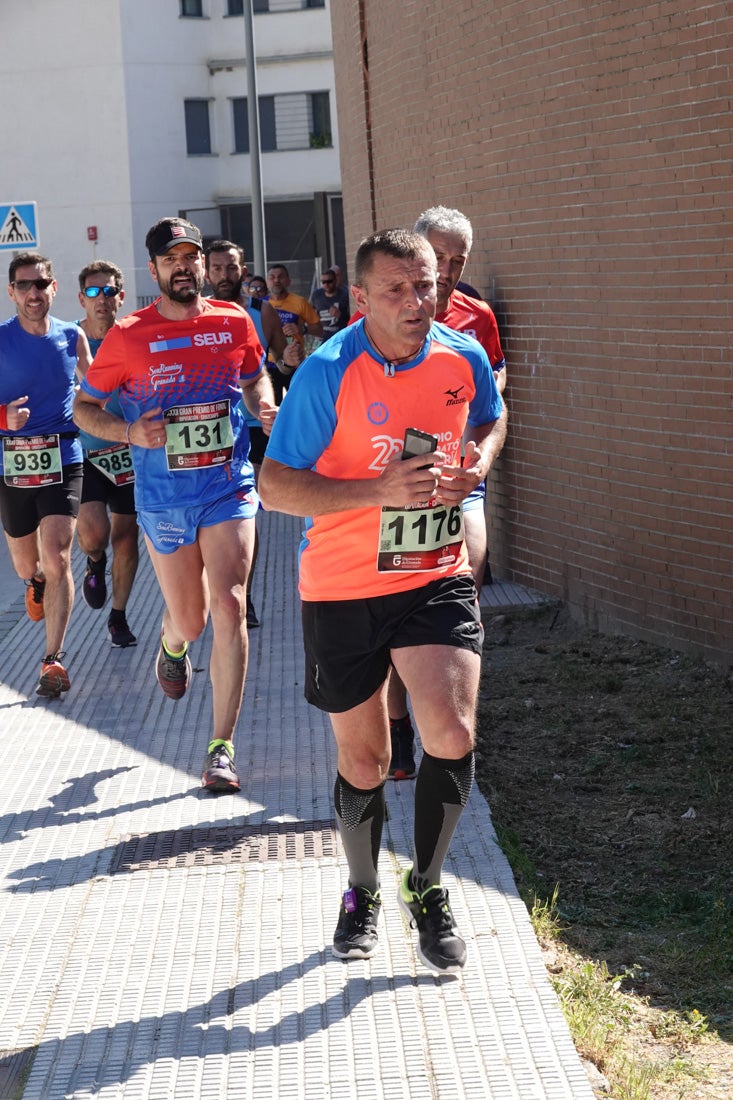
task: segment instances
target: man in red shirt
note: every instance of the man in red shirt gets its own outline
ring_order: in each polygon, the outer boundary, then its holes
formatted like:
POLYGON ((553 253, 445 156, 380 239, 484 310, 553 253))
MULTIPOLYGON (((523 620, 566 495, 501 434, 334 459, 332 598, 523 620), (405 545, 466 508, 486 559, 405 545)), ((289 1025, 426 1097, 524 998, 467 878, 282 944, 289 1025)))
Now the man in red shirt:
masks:
MULTIPOLYGON (((460 211, 442 206, 436 206, 421 213, 413 230, 427 239, 435 251, 437 262, 437 307, 435 320, 475 338, 483 347, 489 358, 500 394, 505 389, 506 369, 496 318, 488 303, 471 297, 457 289, 470 254, 473 241, 473 231, 470 221, 460 211)), ((391 677, 388 698, 393 753, 389 773, 392 779, 413 778, 416 772, 413 750, 414 734, 407 706, 407 694, 399 677, 393 672, 391 677)), ((487 557, 487 534, 484 510, 485 486, 483 482, 463 503, 465 537, 471 569, 478 589, 482 586, 487 557)))
POLYGON ((130 445, 135 475, 135 501, 139 520, 165 603, 155 672, 161 689, 171 700, 180 700, 188 690, 192 674, 188 645, 202 634, 211 614, 213 638, 210 663, 212 723, 202 780, 205 790, 225 793, 240 790, 234 762, 233 738, 241 707, 248 653, 246 622, 246 586, 252 559, 258 498, 249 454, 249 436, 243 407, 269 431, 276 414, 271 383, 264 365, 264 353, 251 318, 237 304, 203 298, 204 262, 201 232, 194 224, 179 218, 162 218, 146 234, 150 274, 159 286, 160 298, 113 325, 88 370, 75 400, 76 423, 95 436, 130 445), (114 390, 119 391, 120 417, 104 406, 114 390))

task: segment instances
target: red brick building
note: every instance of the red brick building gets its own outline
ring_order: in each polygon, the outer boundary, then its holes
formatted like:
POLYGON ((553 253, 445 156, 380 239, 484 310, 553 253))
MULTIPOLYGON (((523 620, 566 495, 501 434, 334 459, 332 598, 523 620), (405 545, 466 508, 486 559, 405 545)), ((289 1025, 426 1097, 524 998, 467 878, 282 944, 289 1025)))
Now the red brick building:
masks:
POLYGON ((577 0, 453 0, 331 0, 348 255, 371 229, 413 222, 421 209, 440 203, 460 208, 474 224, 475 244, 466 275, 496 307, 508 362, 509 439, 491 481, 490 534, 492 566, 499 575, 563 598, 590 625, 689 649, 729 663, 733 658, 733 311, 731 290, 733 199, 733 10, 727 2, 577 0))

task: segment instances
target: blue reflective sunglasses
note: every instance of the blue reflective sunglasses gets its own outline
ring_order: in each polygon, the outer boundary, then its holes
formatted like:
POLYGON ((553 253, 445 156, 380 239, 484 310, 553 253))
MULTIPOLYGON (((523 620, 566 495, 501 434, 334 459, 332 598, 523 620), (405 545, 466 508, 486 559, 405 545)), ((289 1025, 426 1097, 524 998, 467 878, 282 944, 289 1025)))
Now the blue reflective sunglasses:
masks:
POLYGON ((98 287, 92 286, 84 288, 83 293, 85 297, 92 299, 97 298, 101 293, 106 298, 116 297, 119 293, 119 289, 115 286, 107 285, 103 287, 98 287))

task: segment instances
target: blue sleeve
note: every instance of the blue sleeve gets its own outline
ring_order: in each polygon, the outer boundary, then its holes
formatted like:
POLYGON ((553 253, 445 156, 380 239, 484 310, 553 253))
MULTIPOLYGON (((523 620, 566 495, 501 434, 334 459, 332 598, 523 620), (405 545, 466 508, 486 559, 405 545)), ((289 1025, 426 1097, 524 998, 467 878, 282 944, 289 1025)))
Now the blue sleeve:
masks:
POLYGON ((90 385, 86 377, 80 381, 80 390, 88 395, 97 399, 105 399, 109 397, 113 391, 102 391, 90 385))
POLYGON ((469 407, 468 424, 473 427, 497 420, 501 415, 505 404, 497 387, 493 369, 483 348, 479 346, 483 361, 479 368, 474 370, 474 378, 476 386, 476 393, 469 407))
POLYGON ((504 402, 498 390, 492 367, 487 354, 482 345, 471 336, 449 328, 442 323, 434 322, 431 330, 431 334, 461 353, 471 365, 476 391, 469 407, 468 424, 473 427, 495 421, 500 417, 504 407, 504 402))

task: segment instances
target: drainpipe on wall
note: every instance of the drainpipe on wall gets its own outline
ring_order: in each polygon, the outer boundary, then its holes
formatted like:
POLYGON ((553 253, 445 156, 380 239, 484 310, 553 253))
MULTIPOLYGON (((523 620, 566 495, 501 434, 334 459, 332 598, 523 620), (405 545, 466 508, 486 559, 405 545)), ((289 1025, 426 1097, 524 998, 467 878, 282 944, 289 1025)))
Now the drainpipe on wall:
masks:
POLYGON ((366 25, 366 0, 359 0, 359 26, 362 60, 361 66, 365 116, 365 127, 367 150, 370 205, 372 232, 376 231, 376 203, 374 179, 374 167, 371 118, 368 43, 366 25))

